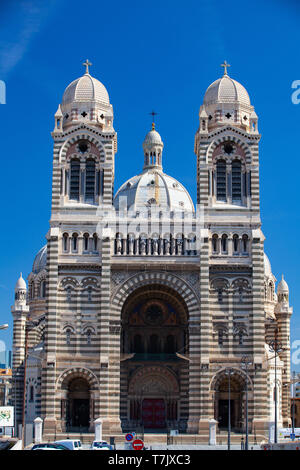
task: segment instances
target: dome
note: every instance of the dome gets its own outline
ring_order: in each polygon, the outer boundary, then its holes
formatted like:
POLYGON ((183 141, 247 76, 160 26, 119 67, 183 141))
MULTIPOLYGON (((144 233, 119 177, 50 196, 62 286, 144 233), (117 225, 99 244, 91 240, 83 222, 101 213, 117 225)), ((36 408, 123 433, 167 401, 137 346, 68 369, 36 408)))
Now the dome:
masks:
POLYGON ((98 80, 93 77, 88 73, 85 73, 84 75, 70 83, 63 94, 62 105, 64 106, 71 103, 76 102, 85 102, 89 101, 98 102, 109 106, 109 96, 107 91, 104 85, 98 80))
POLYGON ((203 104, 207 106, 216 103, 234 103, 239 102, 239 103, 247 106, 251 106, 249 97, 248 93, 244 87, 238 82, 229 77, 226 73, 222 78, 218 79, 211 84, 207 89, 204 98, 203 104))
POLYGON ((22 273, 20 273, 20 276, 15 286, 15 291, 22 290, 27 290, 26 282, 25 281, 22 276, 22 273))
POLYGON ((40 249, 35 258, 34 261, 32 269, 32 272, 35 274, 39 273, 41 271, 46 268, 47 260, 47 244, 40 249))
POLYGON ((286 282, 283 275, 282 274, 282 278, 278 285, 277 289, 277 293, 280 294, 288 294, 289 292, 288 284, 286 282))
POLYGON ((162 140, 160 135, 156 130, 152 129, 146 136, 144 140, 144 144, 162 144, 162 140))
POLYGON ((265 253, 264 254, 264 273, 266 277, 268 277, 272 275, 272 271, 271 264, 269 260, 269 259, 265 253))
POLYGON ((152 206, 170 211, 183 211, 194 212, 194 208, 192 200, 187 190, 177 181, 173 178, 165 174, 161 171, 153 170, 154 169, 145 171, 139 175, 133 177, 123 184, 118 191, 114 199, 114 206, 118 211, 120 203, 120 197, 128 198, 124 201, 126 201, 127 210, 137 210, 152 206))

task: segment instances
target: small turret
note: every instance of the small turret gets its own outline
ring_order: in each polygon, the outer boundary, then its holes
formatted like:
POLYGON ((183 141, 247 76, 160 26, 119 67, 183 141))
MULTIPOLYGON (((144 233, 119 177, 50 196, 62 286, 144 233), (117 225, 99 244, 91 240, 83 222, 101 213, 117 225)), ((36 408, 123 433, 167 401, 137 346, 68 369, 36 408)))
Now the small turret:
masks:
POLYGON ((22 276, 22 273, 20 273, 20 276, 15 286, 15 307, 16 307, 22 304, 26 304, 26 302, 27 288, 26 283, 22 276))
POLYGON ((144 165, 143 170, 152 168, 162 170, 162 157, 163 143, 160 135, 155 129, 155 124, 153 121, 151 131, 147 133, 143 143, 144 157, 144 165))
POLYGON ((280 303, 284 302, 289 303, 289 288, 287 283, 284 278, 283 274, 282 273, 282 278, 279 284, 277 289, 278 301, 280 303))

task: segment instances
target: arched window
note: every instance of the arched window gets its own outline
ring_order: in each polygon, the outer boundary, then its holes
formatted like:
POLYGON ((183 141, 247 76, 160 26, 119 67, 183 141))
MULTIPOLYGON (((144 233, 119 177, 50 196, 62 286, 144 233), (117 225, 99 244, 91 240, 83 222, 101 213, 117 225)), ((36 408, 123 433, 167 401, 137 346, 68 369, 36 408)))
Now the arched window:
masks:
POLYGON ((233 234, 233 252, 234 254, 238 254, 239 250, 239 236, 235 234, 234 236, 233 234))
POLYGON ((68 287, 66 291, 67 293, 67 301, 70 302, 71 300, 72 295, 71 297, 72 292, 71 287, 68 287))
POLYGON ((41 283, 40 288, 40 297, 45 298, 46 296, 46 282, 44 279, 41 283))
POLYGON ((87 330, 86 334, 87 338, 87 344, 90 345, 91 343, 91 337, 92 333, 91 330, 87 330))
POLYGON ((69 239, 68 233, 64 233, 63 236, 63 240, 62 238, 63 244, 63 251, 66 252, 68 251, 68 237, 69 239))
POLYGON ((151 335, 150 338, 149 344, 149 348, 148 352, 151 353, 159 353, 159 339, 157 335, 151 335))
POLYGON ((142 344, 142 339, 141 335, 138 334, 134 336, 133 345, 133 351, 131 352, 139 353, 143 353, 144 351, 143 342, 142 344))
POLYGON ((71 159, 70 172, 70 199, 79 200, 80 190, 80 164, 79 160, 75 159, 73 159, 72 161, 71 159))
POLYGON ((92 300, 92 289, 90 286, 88 289, 88 301, 91 302, 92 300))
POLYGON ((96 251, 97 251, 98 247, 98 238, 97 234, 94 234, 93 237, 93 250, 96 251))
POLYGON ((171 354, 176 352, 176 343, 174 335, 168 335, 166 339, 165 346, 165 353, 171 354))
POLYGON ((69 345, 71 344, 71 329, 67 329, 66 332, 66 344, 69 345))
POLYGON ((239 345, 243 345, 243 332, 241 331, 239 331, 238 336, 239 345))
POLYGON ((221 345, 219 346, 223 345, 224 335, 224 334, 223 330, 219 329, 218 332, 218 345, 221 345))
POLYGON ((29 389, 29 402, 34 402, 34 387, 32 384, 29 389))
POLYGON ((244 234, 246 235, 243 235, 242 240, 242 249, 244 254, 248 253, 248 235, 244 234))
POLYGON ((212 249, 213 253, 217 253, 218 251, 218 235, 216 234, 215 233, 212 237, 212 249))
POLYGON ((216 182, 217 196, 217 200, 224 201, 226 201, 227 197, 226 184, 226 163, 224 160, 220 160, 217 162, 216 169, 216 182))
POLYGON ((224 234, 223 233, 221 242, 222 244, 222 251, 223 253, 227 253, 228 243, 228 238, 226 234, 224 234))
POLYGON ((83 235, 84 241, 84 251, 88 251, 89 247, 89 235, 90 234, 86 233, 83 235))
POLYGON ((242 195, 241 174, 241 162, 238 160, 234 160, 232 163, 232 201, 235 202, 241 202, 242 195))
POLYGON ((88 202, 94 202, 95 192, 95 161, 91 159, 88 159, 86 163, 86 171, 85 192, 85 200, 88 202))
POLYGON ((77 233, 73 233, 72 238, 72 249, 75 253, 77 251, 78 247, 78 235, 77 233))

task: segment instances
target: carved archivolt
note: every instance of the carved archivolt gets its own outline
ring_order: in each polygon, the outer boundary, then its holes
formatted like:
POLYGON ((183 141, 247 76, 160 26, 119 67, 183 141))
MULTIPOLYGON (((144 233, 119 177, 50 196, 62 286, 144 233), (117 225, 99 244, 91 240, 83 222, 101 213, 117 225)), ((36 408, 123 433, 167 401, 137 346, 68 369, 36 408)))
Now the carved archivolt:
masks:
POLYGON ((129 382, 128 392, 130 395, 141 396, 168 396, 172 395, 173 396, 179 394, 179 388, 178 381, 174 374, 167 368, 159 366, 151 366, 138 369, 129 382))
POLYGON ((97 378, 95 374, 90 370, 86 368, 80 367, 75 367, 67 369, 61 373, 57 380, 56 384, 56 388, 59 389, 63 388, 74 378, 84 378, 89 384, 91 390, 97 390, 99 387, 99 383, 97 378))

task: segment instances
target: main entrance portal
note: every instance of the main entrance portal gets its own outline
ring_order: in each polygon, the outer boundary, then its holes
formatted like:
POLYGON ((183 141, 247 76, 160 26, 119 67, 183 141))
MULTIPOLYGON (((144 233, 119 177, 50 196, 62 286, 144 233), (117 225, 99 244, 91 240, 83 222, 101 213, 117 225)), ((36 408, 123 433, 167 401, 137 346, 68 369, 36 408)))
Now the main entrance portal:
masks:
POLYGON ((163 399, 144 399, 142 405, 142 423, 145 429, 153 428, 151 429, 162 428, 166 428, 166 416, 165 403, 163 399))
POLYGON ((184 430, 186 425, 187 411, 187 400, 183 405, 180 401, 180 389, 187 387, 188 373, 188 362, 184 359, 188 352, 187 310, 184 301, 174 289, 154 284, 137 289, 129 296, 124 305, 122 313, 121 382, 124 387, 121 394, 125 399, 121 403, 121 418, 123 422, 123 430, 130 430, 140 426, 149 432, 163 430, 168 428, 184 430))

